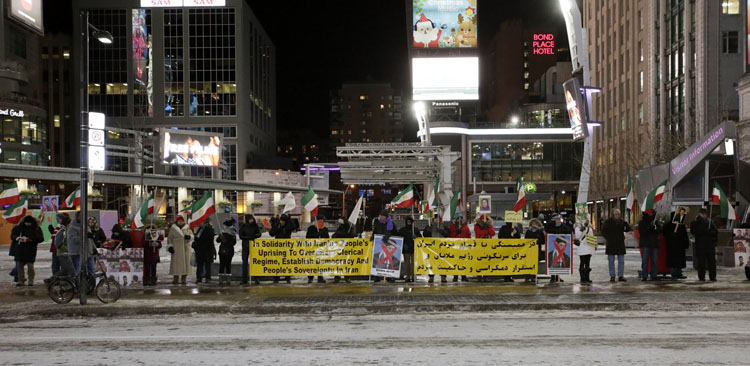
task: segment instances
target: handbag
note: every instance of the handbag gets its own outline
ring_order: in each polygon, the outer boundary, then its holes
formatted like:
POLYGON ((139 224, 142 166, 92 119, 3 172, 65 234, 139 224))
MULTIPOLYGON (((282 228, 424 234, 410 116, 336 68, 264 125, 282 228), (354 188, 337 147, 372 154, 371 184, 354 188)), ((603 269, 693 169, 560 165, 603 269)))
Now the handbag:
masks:
POLYGON ((190 262, 190 266, 194 267, 198 267, 197 266, 195 255, 195 251, 192 251, 191 253, 190 262))

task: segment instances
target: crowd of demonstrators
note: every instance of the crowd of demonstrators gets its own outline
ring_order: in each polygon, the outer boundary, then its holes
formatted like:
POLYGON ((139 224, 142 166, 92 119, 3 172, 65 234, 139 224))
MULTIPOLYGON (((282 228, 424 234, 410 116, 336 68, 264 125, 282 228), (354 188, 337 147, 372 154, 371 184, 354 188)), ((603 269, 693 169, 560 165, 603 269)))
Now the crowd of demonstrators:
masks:
POLYGON ((590 264, 592 256, 595 254, 596 248, 595 246, 589 244, 587 238, 594 235, 594 231, 590 224, 589 219, 586 219, 575 227, 575 240, 576 250, 580 260, 579 269, 580 282, 585 284, 588 283, 592 283, 590 277, 591 269, 590 264))
POLYGON ((612 216, 603 222, 601 232, 606 241, 606 246, 605 253, 608 257, 608 264, 610 276, 610 282, 620 281, 621 282, 626 282, 624 275, 624 262, 626 251, 624 233, 632 230, 629 224, 622 219, 620 210, 616 209, 612 211, 612 216), (615 272, 615 260, 617 260, 617 272, 615 272))
MULTIPOLYGON (((262 231, 260 227, 257 223, 253 215, 245 215, 240 217, 239 236, 241 240, 242 248, 242 277, 241 284, 248 284, 249 278, 249 267, 250 241, 256 240, 262 236, 262 231)), ((257 277, 253 279, 255 284, 259 284, 257 277)))
POLYGON ((167 251, 171 254, 170 269, 169 274, 173 276, 172 284, 186 284, 187 277, 192 271, 190 264, 190 242, 193 236, 189 228, 185 224, 185 219, 181 216, 177 216, 174 223, 169 229, 167 237, 168 243, 167 251))
MULTIPOLYGON (((289 239, 294 231, 294 227, 289 216, 283 213, 278 219, 272 219, 271 224, 272 226, 269 234, 273 237, 277 239, 289 239)), ((274 284, 279 282, 279 276, 274 276, 273 280, 274 284)), ((291 277, 287 275, 285 279, 287 283, 291 283, 291 277)))
POLYGON ((667 267, 670 269, 671 279, 686 279, 687 277, 683 275, 682 271, 686 266, 686 257, 685 252, 689 247, 690 243, 686 226, 686 213, 684 208, 680 208, 677 212, 670 213, 670 220, 663 227, 663 234, 666 244, 667 267))
POLYGON ((234 255, 235 249, 237 232, 234 227, 235 222, 233 218, 229 218, 223 222, 223 227, 220 235, 218 236, 216 241, 220 244, 219 251, 219 257, 220 261, 219 268, 219 284, 225 284, 229 285, 231 282, 231 262, 234 255))
MULTIPOLYGON (((308 228, 306 234, 306 238, 311 239, 323 238, 326 239, 330 237, 328 230, 325 226, 324 217, 322 216, 318 216, 314 218, 314 222, 308 228)), ((326 282, 323 276, 318 276, 317 281, 319 283, 324 283, 326 282)), ((314 279, 314 276, 308 276, 308 283, 312 283, 314 279)))
POLYGON ((717 281, 716 270, 716 261, 715 257, 716 249, 716 245, 718 237, 718 231, 715 224, 711 222, 706 209, 702 208, 695 220, 691 224, 691 232, 695 238, 695 259, 698 276, 699 281, 705 281, 705 277, 706 271, 708 271, 710 281, 717 281))
POLYGON ((209 220, 205 220, 198 228, 195 233, 194 240, 191 246, 194 252, 196 272, 196 283, 207 282, 211 281, 211 268, 217 254, 216 249, 214 244, 215 230, 209 220))
POLYGON ((647 209, 643 214, 638 226, 639 233, 640 237, 639 244, 641 250, 642 260, 642 265, 641 280, 645 281, 649 280, 649 275, 651 281, 658 281, 657 272, 657 260, 659 244, 659 234, 661 230, 659 222, 656 218, 655 210, 647 209))

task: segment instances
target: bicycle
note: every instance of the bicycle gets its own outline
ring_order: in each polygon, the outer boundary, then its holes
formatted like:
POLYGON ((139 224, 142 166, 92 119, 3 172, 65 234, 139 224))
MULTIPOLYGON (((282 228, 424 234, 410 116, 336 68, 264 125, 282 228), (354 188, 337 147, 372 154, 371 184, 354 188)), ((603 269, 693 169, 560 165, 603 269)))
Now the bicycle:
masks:
MULTIPOLYGON (((121 289, 119 283, 113 280, 108 279, 105 272, 100 272, 93 275, 86 273, 88 284, 95 283, 96 279, 100 281, 94 286, 89 285, 90 290, 89 293, 94 292, 97 298, 103 303, 114 303, 121 297, 121 289)), ((78 278, 67 276, 59 276, 52 279, 48 285, 48 295, 53 301, 59 304, 67 304, 73 299, 75 295, 79 294, 78 282, 78 278)))

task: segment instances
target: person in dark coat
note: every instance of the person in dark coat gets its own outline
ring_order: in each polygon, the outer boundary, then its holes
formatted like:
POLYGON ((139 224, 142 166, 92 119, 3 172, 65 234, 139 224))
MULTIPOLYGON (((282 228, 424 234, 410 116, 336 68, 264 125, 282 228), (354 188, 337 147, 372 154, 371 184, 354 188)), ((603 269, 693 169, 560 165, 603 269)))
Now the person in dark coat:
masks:
POLYGON ((26 269, 28 269, 28 285, 33 286, 34 279, 35 275, 34 264, 36 257, 38 244, 44 240, 43 234, 35 218, 31 216, 25 216, 18 225, 11 230, 11 241, 16 243, 15 260, 17 266, 18 278, 17 286, 24 286, 26 282, 26 269))
POLYGON ((229 218, 223 222, 223 227, 220 235, 216 238, 216 242, 220 244, 218 253, 220 262, 219 267, 219 283, 220 285, 225 283, 230 286, 231 282, 231 263, 234 255, 236 242, 237 233, 234 226, 236 221, 232 218, 229 218))
POLYGON ((649 274, 652 281, 657 281, 657 260, 659 241, 658 235, 661 230, 658 226, 656 219, 656 215, 655 211, 651 209, 647 209, 643 214, 638 226, 640 236, 639 245, 641 249, 642 263, 642 271, 641 273, 642 281, 648 280, 649 274))
POLYGON ((99 254, 97 249, 101 247, 102 245, 107 239, 106 235, 99 225, 98 220, 94 217, 89 217, 87 221, 87 232, 88 240, 93 244, 91 253, 88 254, 87 261, 87 268, 90 274, 96 273, 95 269, 96 259, 99 254))
MULTIPOLYGON (((565 223, 559 213, 554 213, 550 219, 545 226, 545 230, 546 234, 569 234, 572 239, 574 235, 573 231, 574 231, 573 227, 565 223)), ((552 275, 550 281, 551 283, 558 282, 565 282, 557 275, 552 275)), ((551 266, 551 263, 548 258, 547 267, 551 266)), ((553 245, 550 242, 549 245, 553 245)), ((568 256, 568 260, 570 259, 568 256)))
POLYGON ((709 277, 711 281, 716 281, 716 246, 718 235, 718 231, 716 227, 711 221, 708 216, 708 211, 704 208, 702 208, 695 220, 691 223, 690 232, 695 236, 695 254, 696 268, 698 272, 698 277, 700 281, 705 281, 705 275, 707 269, 709 273, 709 277))
MULTIPOLYGON (((337 220, 339 225, 336 230, 332 235, 332 238, 354 238, 359 235, 356 231, 355 225, 353 225, 349 222, 343 217, 342 217, 337 220)), ((342 276, 334 276, 334 283, 339 283, 342 276)), ((351 282, 349 278, 345 276, 343 276, 345 283, 350 283, 351 282)))
POLYGON ((205 220, 199 227, 196 232, 195 239, 192 244, 192 248, 195 252, 196 274, 196 283, 201 283, 204 278, 207 283, 211 280, 211 266, 216 257, 216 249, 214 243, 215 231, 209 220, 205 220))
POLYGON ((404 274, 405 282, 409 283, 414 282, 415 278, 414 273, 414 242, 417 237, 421 237, 419 230, 413 227, 414 219, 411 217, 406 217, 405 222, 405 226, 399 230, 399 235, 403 237, 403 246, 402 250, 403 256, 403 260, 402 273, 404 274))
MULTIPOLYGON (((306 234, 306 238, 310 239, 313 238, 330 238, 328 230, 325 226, 324 217, 322 216, 318 216, 314 218, 314 222, 308 227, 306 234)), ((317 281, 319 283, 327 283, 323 277, 324 276, 318 276, 317 281)), ((308 283, 312 283, 315 276, 308 276, 308 283)))
POLYGON ((542 260, 545 256, 545 250, 544 246, 546 242, 546 236, 543 228, 543 224, 540 220, 536 219, 531 219, 529 225, 529 227, 526 232, 524 236, 525 239, 536 239, 539 254, 537 259, 542 260))
POLYGON ((498 231, 497 238, 500 239, 519 239, 522 237, 521 236, 520 232, 516 231, 512 223, 508 222, 506 222, 504 226, 501 227, 498 231))
MULTIPOLYGON (((294 229, 293 228, 291 220, 289 216, 283 213, 278 220, 272 221, 272 228, 269 233, 272 236, 277 239, 287 239, 291 238, 292 233, 294 229)), ((279 280, 279 276, 274 276, 273 282, 278 284, 279 280)), ((287 275, 285 279, 287 283, 291 283, 291 277, 287 275)))
MULTIPOLYGON (((241 284, 248 284, 249 278, 249 263, 250 241, 254 241, 262 236, 262 231, 260 227, 257 223, 253 215, 245 215, 240 217, 239 236, 242 242, 242 279, 241 284)), ((259 280, 256 276, 253 280, 255 284, 259 284, 259 280)))
POLYGON ((117 240, 121 242, 120 249, 125 249, 133 247, 131 239, 129 235, 125 232, 120 224, 115 224, 112 229, 111 239, 117 240))
POLYGON ((626 252, 624 233, 632 230, 629 224, 621 218, 621 213, 619 209, 614 209, 611 217, 603 222, 601 232, 606 241, 606 246, 605 253, 608 257, 610 278, 610 282, 615 282, 615 258, 617 258, 617 279, 621 282, 626 282, 624 275, 624 260, 626 252))
MULTIPOLYGON (((390 236, 397 236, 398 232, 395 225, 392 221, 388 210, 382 210, 380 213, 378 218, 374 220, 373 227, 373 231, 370 239, 374 242, 374 235, 383 235, 383 242, 387 243, 390 236)), ((374 282, 378 282, 382 281, 382 278, 378 276, 373 276, 374 282)), ((393 279, 388 278, 388 282, 393 282, 393 279)))
POLYGON ((144 263, 143 286, 155 286, 157 282, 157 265, 160 261, 160 251, 164 237, 156 228, 155 226, 151 225, 146 231, 144 250, 144 263))
POLYGON ((672 212, 670 216, 670 221, 664 225, 663 233, 666 243, 666 247, 667 265, 670 269, 672 279, 686 279, 681 270, 686 267, 686 259, 685 252, 689 246, 689 240, 686 227, 686 216, 685 209, 681 208, 678 213, 672 212))
MULTIPOLYGON (((445 229, 444 225, 440 224, 440 219, 438 215, 434 215, 429 224, 423 231, 422 235, 426 238, 445 238, 450 237, 450 231, 445 229)), ((428 283, 434 283, 434 274, 428 274, 428 283)), ((447 275, 441 275, 441 282, 447 282, 447 275)), ((454 278, 458 278, 455 275, 454 278)))

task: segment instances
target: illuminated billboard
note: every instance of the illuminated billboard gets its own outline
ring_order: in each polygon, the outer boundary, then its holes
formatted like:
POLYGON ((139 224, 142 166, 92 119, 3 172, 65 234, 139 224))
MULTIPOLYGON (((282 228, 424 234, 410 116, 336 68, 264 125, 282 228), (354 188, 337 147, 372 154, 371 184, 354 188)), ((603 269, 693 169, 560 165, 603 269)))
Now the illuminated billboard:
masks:
POLYGON ((161 160, 162 164, 177 165, 200 166, 209 166, 214 167, 219 166, 221 158, 222 136, 223 135, 191 131, 177 130, 170 130, 161 131, 161 160))
POLYGON ((42 0, 11 0, 9 6, 9 16, 25 25, 42 34, 43 34, 42 4, 42 0))
POLYGON ((479 64, 478 57, 446 57, 444 58, 412 58, 412 74, 413 100, 479 100, 479 64))
POLYGON ((412 21, 413 41, 413 48, 477 48, 477 0, 413 0, 413 17, 412 21))
POLYGON ((573 78, 563 83, 563 87, 565 96, 566 104, 574 140, 577 141, 584 139, 588 136, 587 118, 586 109, 586 104, 582 95, 580 84, 576 78, 573 78))

